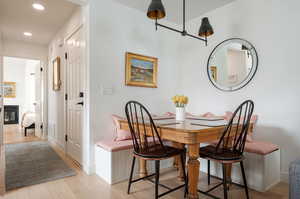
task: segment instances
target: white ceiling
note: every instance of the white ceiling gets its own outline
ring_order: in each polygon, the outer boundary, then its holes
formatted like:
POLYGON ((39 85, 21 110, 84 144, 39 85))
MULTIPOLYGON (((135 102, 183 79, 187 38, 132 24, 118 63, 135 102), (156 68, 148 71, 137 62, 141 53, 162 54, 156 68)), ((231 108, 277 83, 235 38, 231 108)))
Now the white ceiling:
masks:
POLYGON ((63 25, 69 18, 77 5, 65 0, 0 0, 0 30, 3 34, 3 38, 12 40, 25 41, 45 45, 47 45, 50 41, 63 25), (43 11, 39 11, 32 9, 32 2, 40 2, 47 8, 43 11), (27 31, 32 33, 34 35, 30 38, 26 38, 22 33, 27 31))
MULTIPOLYGON (((189 20, 196 18, 206 13, 219 7, 221 7, 235 0, 186 0, 186 15, 187 15, 186 19, 189 20)), ((163 3, 166 10, 166 15, 167 15, 166 19, 170 21, 179 24, 183 23, 182 22, 182 7, 183 1, 181 0, 162 0, 163 3)), ((151 0, 114 0, 122 4, 139 10, 146 13, 151 0)))

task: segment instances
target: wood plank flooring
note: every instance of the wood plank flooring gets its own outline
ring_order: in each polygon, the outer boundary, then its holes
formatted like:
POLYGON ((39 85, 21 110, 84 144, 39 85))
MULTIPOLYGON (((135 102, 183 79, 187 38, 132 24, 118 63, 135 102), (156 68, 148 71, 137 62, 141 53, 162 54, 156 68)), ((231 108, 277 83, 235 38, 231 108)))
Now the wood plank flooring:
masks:
MULTIPOLYGON (((70 177, 54 181, 28 187, 23 188, 6 193, 6 195, 0 198, 7 199, 99 199, 154 199, 154 185, 146 181, 133 184, 132 189, 132 194, 128 195, 126 194, 127 182, 124 182, 111 186, 106 183, 95 175, 87 175, 69 158, 61 150, 54 146, 54 148, 57 152, 66 162, 70 166, 74 168, 78 172, 77 176, 70 177)), ((265 193, 260 193, 253 191, 250 192, 252 199, 288 199, 288 185, 285 183, 280 183, 274 187, 269 191, 265 193)), ((175 186, 181 182, 177 182, 177 172, 173 169, 162 170, 161 182, 170 186, 175 186)), ((233 186, 230 191, 229 198, 236 199, 240 199, 245 198, 244 190, 238 187, 233 186)), ((183 189, 163 197, 166 199, 183 199, 183 189)), ((201 174, 200 187, 203 189, 207 188, 205 174, 201 174)), ((213 194, 222 195, 222 188, 215 190, 213 194)), ((209 198, 203 195, 200 195, 200 198, 209 198)), ((160 190, 164 191, 166 190, 162 189, 160 190)))
POLYGON ((33 130, 28 130, 28 136, 25 137, 23 131, 19 125, 4 125, 3 131, 4 133, 4 144, 8 144, 26 142, 37 141, 41 140, 41 139, 33 134, 33 130))
MULTIPOLYGON (((0 196, 0 199, 154 199, 154 188, 153 184, 146 181, 142 181, 132 185, 131 195, 127 195, 126 191, 127 189, 127 182, 123 182, 112 186, 103 181, 102 179, 95 175, 88 175, 84 173, 76 163, 57 147, 53 146, 54 149, 68 165, 76 170, 78 174, 75 176, 62 179, 41 184, 27 187, 8 192, 4 196, 0 196)), ((251 199, 288 199, 288 185, 285 183, 279 183, 266 193, 259 193, 251 190, 250 195, 251 199)), ((175 186, 179 184, 177 180, 177 170, 172 169, 161 170, 161 183, 171 186, 175 186)), ((244 190, 238 187, 232 186, 229 194, 229 198, 234 199, 245 199, 244 190)), ((164 199, 183 199, 183 189, 180 190, 165 196, 164 199)), ((13 136, 5 141, 11 143, 26 141, 37 141, 33 136, 28 136, 32 138, 22 139, 18 137, 14 139, 13 136)), ((206 184, 207 180, 205 174, 201 172, 200 187, 204 190, 208 188, 206 184)), ((212 192, 222 198, 222 187, 212 192)), ((205 199, 210 198, 200 194, 200 199, 205 199)), ((166 191, 165 189, 161 188, 160 191, 166 191)), ((214 182, 212 182, 212 187, 214 182)))

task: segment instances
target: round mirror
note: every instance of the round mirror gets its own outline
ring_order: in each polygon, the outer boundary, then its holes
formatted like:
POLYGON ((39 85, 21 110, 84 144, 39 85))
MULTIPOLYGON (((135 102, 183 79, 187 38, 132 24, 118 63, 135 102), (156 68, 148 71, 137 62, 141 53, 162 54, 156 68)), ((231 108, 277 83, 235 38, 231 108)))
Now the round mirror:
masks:
POLYGON ((244 87, 251 81, 255 74, 257 70, 258 62, 258 58, 257 53, 253 45, 247 41, 242 39, 237 38, 233 38, 224 41, 215 47, 209 57, 207 65, 207 70, 209 78, 215 87, 221 90, 226 91, 235 91, 244 87))

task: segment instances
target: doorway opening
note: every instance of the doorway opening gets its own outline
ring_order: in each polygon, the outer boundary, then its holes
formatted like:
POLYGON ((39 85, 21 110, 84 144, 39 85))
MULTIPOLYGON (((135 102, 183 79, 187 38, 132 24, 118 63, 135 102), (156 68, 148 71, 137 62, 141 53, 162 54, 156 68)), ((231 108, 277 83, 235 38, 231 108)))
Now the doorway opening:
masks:
MULTIPOLYGON (((86 92, 83 80, 71 81, 86 74, 78 70, 85 67, 86 38, 88 27, 84 24, 87 14, 86 4, 84 0, 62 0, 42 1, 45 11, 35 10, 30 1, 6 0, 0 2, 1 20, 6 22, 7 27, 0 35, 0 46, 3 39, 4 52, 0 55, 0 80, 5 89, 5 98, 0 92, 2 114, 1 112, 0 125, 0 195, 6 191, 54 180, 75 175, 74 169, 79 168, 74 162, 83 164, 82 158, 87 163, 90 158, 83 158, 83 144, 87 149, 90 142, 82 142, 83 137, 81 128, 86 128, 86 109, 84 109, 86 92), (32 63, 36 66, 27 71, 28 78, 23 77, 14 79, 7 78, 7 73, 11 68, 7 69, 7 62, 21 62, 21 60, 32 63), (21 4, 22 12, 13 12, 17 3, 21 4), (53 85, 58 76, 60 89, 54 89, 53 85), (33 83, 29 91, 24 86, 33 83), (12 100, 21 97, 20 104, 12 100), (11 18, 17 19, 17 23, 12 23, 11 18), (54 60, 60 60, 60 64, 55 64, 54 60), (20 79, 26 80, 20 84, 20 79), (72 131, 75 127, 77 131, 72 131), (68 161, 73 163, 68 165, 68 161)), ((26 71, 17 70, 13 75, 25 73, 26 71)), ((83 168, 90 169, 89 165, 83 168)), ((18 64, 10 64, 15 66, 18 64)))
POLYGON ((4 124, 3 128, 4 132, 4 144, 10 144, 23 142, 38 141, 42 139, 42 131, 43 101, 42 97, 43 89, 41 77, 41 62, 38 60, 27 59, 12 57, 3 57, 3 103, 4 113, 3 120, 4 124))

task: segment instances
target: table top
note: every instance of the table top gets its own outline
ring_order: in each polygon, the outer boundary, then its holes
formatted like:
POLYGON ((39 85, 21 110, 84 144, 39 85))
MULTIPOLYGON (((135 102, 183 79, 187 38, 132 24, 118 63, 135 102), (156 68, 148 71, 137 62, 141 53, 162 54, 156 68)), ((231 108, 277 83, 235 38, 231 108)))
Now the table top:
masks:
MULTIPOLYGON (((185 121, 176 121, 174 117, 155 117, 157 118, 153 118, 155 124, 156 124, 157 128, 173 130, 183 132, 198 132, 210 130, 214 129, 224 129, 226 126, 228 122, 222 118, 218 117, 211 118, 199 117, 187 117, 185 121)), ((121 123, 127 123, 127 120, 122 120, 121 123)))
MULTIPOLYGON (((187 144, 194 144, 207 142, 212 141, 219 139, 227 125, 228 121, 222 118, 218 117, 214 118, 192 117, 187 117, 185 121, 182 122, 176 121, 174 117, 153 117, 154 123, 155 123, 160 134, 161 138, 171 141, 187 144)), ((128 124, 127 120, 123 119, 125 120, 120 120, 120 125, 121 129, 129 130, 128 124)), ((253 122, 250 126, 249 133, 251 133, 253 129, 253 122)), ((148 126, 146 121, 145 120, 146 126, 148 126)), ((232 130, 236 129, 233 126, 232 130)))

